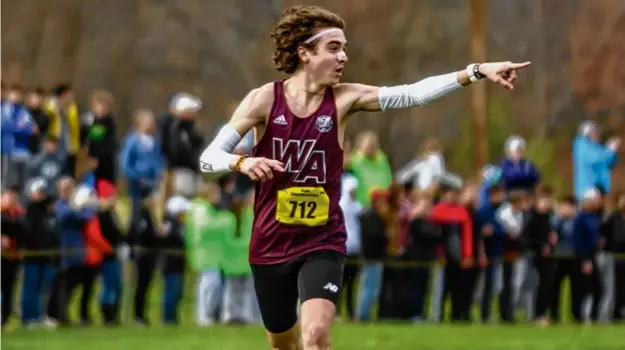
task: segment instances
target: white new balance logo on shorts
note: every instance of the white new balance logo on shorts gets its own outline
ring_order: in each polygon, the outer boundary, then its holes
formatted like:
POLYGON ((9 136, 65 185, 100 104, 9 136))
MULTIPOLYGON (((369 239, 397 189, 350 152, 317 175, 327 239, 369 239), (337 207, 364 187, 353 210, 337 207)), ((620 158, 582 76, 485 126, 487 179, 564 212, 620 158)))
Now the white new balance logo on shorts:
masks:
POLYGON ((272 121, 276 124, 281 125, 288 125, 288 124, 284 116, 285 115, 281 115, 277 117, 272 121))
POLYGON ((325 290, 327 290, 333 293, 339 292, 338 291, 338 286, 332 283, 328 283, 322 288, 325 290))

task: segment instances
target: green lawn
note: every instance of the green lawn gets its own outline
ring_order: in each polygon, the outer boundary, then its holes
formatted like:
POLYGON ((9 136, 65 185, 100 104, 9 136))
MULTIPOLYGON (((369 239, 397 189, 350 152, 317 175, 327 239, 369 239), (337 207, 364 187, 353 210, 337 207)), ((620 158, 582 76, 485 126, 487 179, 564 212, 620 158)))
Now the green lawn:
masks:
MULTIPOLYGON (((333 348, 337 350, 356 349, 413 350, 560 350, 625 350, 625 326, 560 326, 543 329, 527 326, 486 326, 392 325, 388 324, 364 325, 338 324, 333 331, 333 348)), ((86 348, 101 350, 184 350, 249 350, 268 349, 263 331, 260 327, 219 327, 202 329, 191 326, 186 326, 179 328, 156 327, 145 329, 139 328, 105 329, 100 328, 51 330, 16 330, 2 335, 2 350, 82 350, 86 348)))

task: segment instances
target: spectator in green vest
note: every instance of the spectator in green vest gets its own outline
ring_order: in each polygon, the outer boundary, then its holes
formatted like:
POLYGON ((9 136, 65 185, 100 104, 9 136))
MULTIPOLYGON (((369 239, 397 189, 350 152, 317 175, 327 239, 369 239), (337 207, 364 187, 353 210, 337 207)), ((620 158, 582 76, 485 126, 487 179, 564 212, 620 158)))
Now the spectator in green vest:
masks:
POLYGON ((371 201, 370 193, 376 189, 387 189, 390 185, 392 181, 392 174, 390 165, 387 157, 380 149, 377 135, 370 131, 360 134, 358 145, 358 149, 355 154, 351 157, 349 168, 356 177, 358 181, 357 200, 364 206, 368 206, 371 201))
POLYGON ((245 202, 237 218, 233 213, 231 219, 239 221, 234 226, 239 228, 228 232, 230 233, 224 240, 223 256, 227 257, 227 261, 222 266, 223 271, 225 278, 225 287, 223 295, 222 308, 222 322, 228 324, 245 324, 257 322, 254 311, 255 295, 251 268, 248 259, 248 254, 254 216, 253 215, 253 190, 246 197, 245 202))
POLYGON ((197 198, 193 200, 188 213, 185 218, 185 241, 189 266, 198 273, 196 313, 196 323, 201 326, 209 326, 215 323, 215 317, 217 308, 221 299, 222 283, 220 270, 222 263, 224 240, 228 232, 232 232, 236 224, 233 215, 228 211, 219 211, 216 205, 220 199, 220 191, 218 186, 211 182, 200 181, 198 194, 197 198))

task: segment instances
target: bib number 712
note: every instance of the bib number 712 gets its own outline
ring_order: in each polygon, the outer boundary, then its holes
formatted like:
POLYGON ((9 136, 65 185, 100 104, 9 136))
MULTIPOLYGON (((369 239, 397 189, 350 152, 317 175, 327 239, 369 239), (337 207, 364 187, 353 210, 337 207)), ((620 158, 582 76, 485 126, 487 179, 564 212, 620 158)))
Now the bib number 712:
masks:
POLYGON ((288 202, 291 204, 291 209, 290 216, 293 218, 298 217, 302 219, 304 218, 311 219, 316 219, 315 213, 317 206, 316 202, 310 201, 298 201, 292 200, 288 202))
POLYGON ((328 222, 330 201, 328 195, 322 187, 291 187, 283 190, 279 190, 277 194, 276 207, 276 220, 282 224, 293 225, 316 226, 323 225, 328 222))

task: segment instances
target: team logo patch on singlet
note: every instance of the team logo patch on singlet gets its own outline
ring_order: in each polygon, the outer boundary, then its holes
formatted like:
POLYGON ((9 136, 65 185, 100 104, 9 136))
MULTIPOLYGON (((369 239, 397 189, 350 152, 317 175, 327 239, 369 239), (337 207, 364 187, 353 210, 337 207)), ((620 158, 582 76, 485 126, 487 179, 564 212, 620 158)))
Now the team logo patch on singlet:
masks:
POLYGON ((319 226, 327 223, 329 216, 330 201, 328 196, 323 187, 291 187, 277 192, 276 220, 281 223, 291 225, 319 226))
POLYGON ((331 130, 333 125, 333 122, 331 117, 326 115, 322 115, 317 117, 316 123, 316 127, 319 132, 327 132, 331 130))

